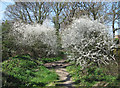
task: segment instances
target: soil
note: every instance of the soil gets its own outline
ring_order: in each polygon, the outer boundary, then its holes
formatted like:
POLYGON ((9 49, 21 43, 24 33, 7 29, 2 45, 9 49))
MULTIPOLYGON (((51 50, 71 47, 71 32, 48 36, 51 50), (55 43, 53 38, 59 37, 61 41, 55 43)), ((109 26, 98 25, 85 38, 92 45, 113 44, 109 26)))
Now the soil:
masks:
POLYGON ((44 66, 45 66, 50 69, 54 69, 58 75, 59 77, 59 81, 56 81, 58 82, 54 85, 58 86, 62 87, 61 86, 65 88, 75 88, 73 87, 74 83, 72 80, 72 79, 70 75, 68 71, 67 73, 66 67, 72 65, 69 63, 65 61, 67 60, 59 60, 61 61, 57 61, 49 63, 44 64, 44 66))

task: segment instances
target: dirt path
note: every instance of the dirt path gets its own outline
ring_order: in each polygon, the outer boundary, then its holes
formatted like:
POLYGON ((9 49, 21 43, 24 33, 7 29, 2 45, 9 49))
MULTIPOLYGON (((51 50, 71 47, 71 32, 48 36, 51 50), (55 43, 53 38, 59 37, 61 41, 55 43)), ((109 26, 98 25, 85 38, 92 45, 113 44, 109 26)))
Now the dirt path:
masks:
POLYGON ((57 81, 56 86, 62 86, 72 88, 74 87, 72 87, 74 83, 71 78, 69 73, 66 71, 66 67, 70 65, 71 64, 65 61, 67 60, 61 60, 59 61, 58 61, 50 63, 46 63, 45 66, 50 69, 55 69, 55 70, 59 77, 59 81, 57 81))

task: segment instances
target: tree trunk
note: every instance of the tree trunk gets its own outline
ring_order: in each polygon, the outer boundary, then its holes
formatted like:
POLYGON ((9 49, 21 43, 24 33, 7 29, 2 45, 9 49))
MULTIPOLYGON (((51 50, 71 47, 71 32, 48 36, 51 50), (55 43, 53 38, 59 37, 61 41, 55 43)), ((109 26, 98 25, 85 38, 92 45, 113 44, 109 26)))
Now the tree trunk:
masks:
POLYGON ((119 45, 116 50, 116 58, 118 65, 118 76, 117 80, 120 80, 120 45, 119 45))
POLYGON ((114 22, 115 24, 114 19, 114 15, 113 17, 112 28, 113 34, 113 38, 115 38, 115 33, 114 22))

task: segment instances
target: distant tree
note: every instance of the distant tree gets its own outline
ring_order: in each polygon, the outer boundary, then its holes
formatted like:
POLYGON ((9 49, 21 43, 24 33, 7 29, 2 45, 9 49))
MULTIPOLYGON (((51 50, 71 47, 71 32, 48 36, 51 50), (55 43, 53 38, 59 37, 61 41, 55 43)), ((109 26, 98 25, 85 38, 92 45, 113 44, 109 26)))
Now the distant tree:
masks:
POLYGON ((80 11, 82 11, 80 7, 81 7, 81 3, 79 2, 71 2, 67 3, 67 6, 66 7, 68 8, 64 9, 64 13, 63 16, 64 18, 62 22, 61 23, 61 27, 64 28, 68 25, 70 25, 72 22, 74 17, 75 18, 79 18, 80 17, 82 12, 80 11))
POLYGON ((118 19, 119 10, 117 9, 119 9, 118 2, 114 2, 110 3, 110 4, 109 8, 111 9, 109 9, 107 14, 109 18, 108 20, 110 25, 111 24, 112 24, 113 38, 115 37, 115 24, 117 23, 118 19))
POLYGON ((67 3, 65 2, 60 3, 62 2, 52 2, 54 3, 50 3, 52 8, 52 11, 54 15, 52 19, 53 24, 54 22, 54 27, 56 28, 57 42, 57 44, 58 52, 61 53, 60 51, 61 49, 61 37, 59 33, 61 23, 66 19, 66 15, 65 17, 64 14, 63 10, 64 12, 67 7, 67 3))
POLYGON ((46 2, 16 2, 14 3, 16 4, 7 6, 5 13, 8 18, 8 19, 15 20, 23 20, 21 21, 31 23, 36 22, 42 24, 43 22, 49 14, 50 12, 49 4, 46 2))
POLYGON ((106 3, 102 2, 83 2, 82 4, 82 8, 80 8, 86 11, 87 11, 87 15, 92 19, 94 20, 98 19, 102 16, 104 16, 105 12, 105 7, 106 3))
POLYGON ((61 37, 59 33, 60 33, 60 29, 65 27, 67 25, 71 23, 72 21, 72 19, 74 16, 78 6, 78 5, 77 1, 76 3, 74 2, 69 3, 71 2, 54 2, 49 4, 51 4, 52 13, 53 17, 52 18, 52 22, 54 23, 54 27, 56 28, 57 41, 58 45, 58 50, 62 49, 61 48, 61 37))

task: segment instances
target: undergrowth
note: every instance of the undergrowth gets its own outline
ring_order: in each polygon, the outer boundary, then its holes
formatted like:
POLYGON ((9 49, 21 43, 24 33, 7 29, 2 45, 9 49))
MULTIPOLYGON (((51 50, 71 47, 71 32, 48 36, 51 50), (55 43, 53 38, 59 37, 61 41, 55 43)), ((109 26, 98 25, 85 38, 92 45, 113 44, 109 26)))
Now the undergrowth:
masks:
POLYGON ((42 65, 42 62, 38 63, 34 60, 32 60, 30 56, 15 56, 17 57, 12 57, 2 63, 3 80, 3 86, 22 86, 20 87, 29 86, 33 87, 38 86, 44 86, 51 82, 53 82, 53 81, 58 79, 58 75, 55 72, 51 71, 42 65))
POLYGON ((71 65, 73 66, 69 66, 68 65, 67 70, 70 74, 71 75, 74 82, 79 86, 94 86, 96 83, 101 82, 105 82, 109 83, 109 87, 110 85, 111 87, 113 83, 114 85, 113 86, 115 86, 116 86, 115 83, 116 85, 117 84, 116 79, 117 77, 111 75, 107 75, 104 70, 103 68, 99 68, 95 67, 86 68, 85 71, 81 70, 81 66, 71 65))

